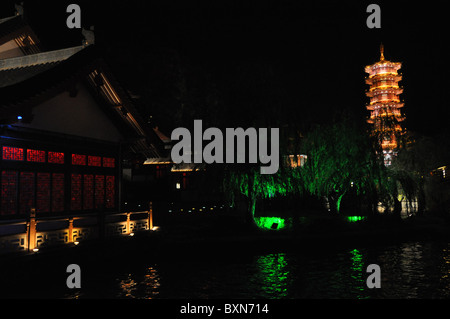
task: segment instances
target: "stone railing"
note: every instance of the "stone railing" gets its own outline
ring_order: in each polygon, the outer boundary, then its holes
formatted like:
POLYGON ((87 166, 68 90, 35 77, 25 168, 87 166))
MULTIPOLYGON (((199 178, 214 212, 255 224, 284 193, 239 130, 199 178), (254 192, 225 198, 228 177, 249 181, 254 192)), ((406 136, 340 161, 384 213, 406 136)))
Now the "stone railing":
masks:
POLYGON ((149 230, 153 230, 153 211, 151 203, 148 211, 130 212, 110 214, 93 214, 77 216, 63 216, 48 218, 37 218, 34 210, 32 208, 28 220, 13 220, 0 222, 0 254, 15 252, 37 252, 39 248, 49 246, 70 244, 75 245, 83 241, 104 237, 109 237, 125 235, 132 235, 137 232, 149 230))

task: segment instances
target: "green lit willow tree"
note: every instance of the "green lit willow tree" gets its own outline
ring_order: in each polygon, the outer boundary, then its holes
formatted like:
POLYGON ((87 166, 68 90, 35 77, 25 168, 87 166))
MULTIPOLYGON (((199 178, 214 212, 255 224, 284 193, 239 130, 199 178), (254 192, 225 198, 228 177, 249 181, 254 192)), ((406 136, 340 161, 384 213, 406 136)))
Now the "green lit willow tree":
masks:
POLYGON ((380 157, 376 151, 374 140, 366 134, 364 129, 356 127, 350 120, 345 120, 326 126, 318 126, 307 134, 302 146, 302 153, 308 156, 307 160, 300 172, 300 177, 305 191, 318 197, 326 197, 329 203, 331 212, 340 213, 342 198, 351 190, 358 195, 365 195, 372 203, 372 210, 374 210, 380 193, 385 193, 384 189, 389 186, 386 182, 387 176, 380 157))
POLYGON ((227 196, 229 201, 234 205, 239 195, 246 199, 246 221, 250 224, 254 225, 257 199, 272 198, 276 196, 285 196, 289 194, 303 191, 300 182, 300 168, 291 169, 281 165, 277 173, 273 174, 260 174, 260 167, 243 165, 241 166, 235 165, 226 167, 223 183, 224 191, 227 196))

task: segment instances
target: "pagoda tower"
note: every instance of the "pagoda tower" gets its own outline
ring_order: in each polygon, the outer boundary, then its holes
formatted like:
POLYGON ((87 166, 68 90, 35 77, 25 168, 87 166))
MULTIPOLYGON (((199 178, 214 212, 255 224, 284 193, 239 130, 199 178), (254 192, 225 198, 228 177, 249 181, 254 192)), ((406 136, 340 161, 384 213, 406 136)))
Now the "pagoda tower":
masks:
POLYGON ((382 44, 380 47, 380 60, 373 64, 365 67, 365 72, 370 75, 366 78, 366 84, 370 85, 370 89, 366 91, 366 95, 370 98, 370 102, 365 106, 370 112, 370 116, 366 122, 372 124, 372 134, 378 137, 379 142, 383 152, 385 165, 390 165, 392 157, 396 155, 399 147, 399 138, 404 132, 401 123, 405 118, 401 115, 401 109, 404 105, 399 96, 403 92, 403 88, 399 87, 398 83, 402 78, 401 73, 397 73, 401 66, 401 62, 392 62, 385 59, 384 54, 384 48, 382 44))

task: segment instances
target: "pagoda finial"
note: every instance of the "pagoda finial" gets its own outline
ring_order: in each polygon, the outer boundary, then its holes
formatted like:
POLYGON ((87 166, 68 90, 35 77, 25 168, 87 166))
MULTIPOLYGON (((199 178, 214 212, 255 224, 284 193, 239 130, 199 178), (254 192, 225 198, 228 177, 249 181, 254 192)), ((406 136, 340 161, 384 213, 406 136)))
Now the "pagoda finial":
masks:
POLYGON ((381 42, 380 49, 380 61, 384 61, 385 60, 384 55, 384 47, 382 43, 381 42))

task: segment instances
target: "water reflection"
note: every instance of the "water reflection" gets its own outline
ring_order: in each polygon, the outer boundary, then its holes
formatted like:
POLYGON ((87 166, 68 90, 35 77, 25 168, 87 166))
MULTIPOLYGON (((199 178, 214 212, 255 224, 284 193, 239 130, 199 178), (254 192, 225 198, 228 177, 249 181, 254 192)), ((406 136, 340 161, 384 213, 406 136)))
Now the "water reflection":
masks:
POLYGON ((137 298, 261 298, 274 299, 297 298, 450 298, 450 243, 416 243, 412 242, 387 246, 356 248, 347 249, 306 251, 238 256, 232 255, 224 256, 219 260, 209 259, 195 260, 183 259, 177 263, 160 261, 143 267, 140 261, 129 265, 127 271, 108 267, 108 273, 101 277, 89 277, 89 271, 83 279, 86 284, 80 291, 70 291, 65 297, 70 298, 96 298, 100 297, 137 298), (381 269, 381 289, 369 289, 365 283, 370 274, 365 270, 369 264, 378 264, 381 269))
POLYGON ((354 287, 354 289, 359 291, 355 297, 359 299, 368 297, 362 294, 367 288, 366 281, 366 270, 364 267, 363 255, 361 251, 357 249, 350 250, 350 258, 351 262, 350 271, 350 276, 353 280, 353 283, 350 283, 350 287, 354 287))
POLYGON ((119 285, 119 286, 121 290, 119 293, 118 297, 126 297, 128 298, 133 296, 136 289, 137 282, 133 279, 131 274, 128 274, 125 279, 120 280, 119 285))
POLYGON ((130 274, 125 275, 126 278, 118 279, 118 284, 119 290, 117 296, 119 298, 144 298, 151 299, 159 294, 160 282, 160 277, 156 268, 154 267, 148 267, 146 270, 144 275, 142 276, 130 274))
POLYGON ((260 289, 258 291, 263 295, 260 297, 271 298, 286 298, 289 294, 289 289, 292 281, 291 274, 289 270, 287 258, 285 253, 280 253, 276 254, 271 254, 258 256, 255 261, 256 271, 252 274, 251 283, 260 289))
POLYGON ((440 270, 441 276, 439 280, 440 290, 448 293, 450 290, 450 244, 448 244, 447 247, 443 248, 442 253, 442 257, 443 261, 441 265, 440 266, 440 270))

